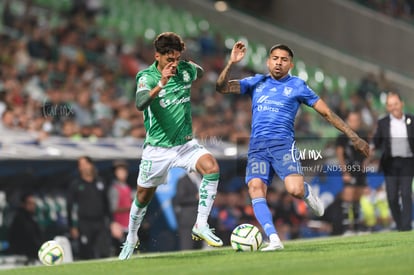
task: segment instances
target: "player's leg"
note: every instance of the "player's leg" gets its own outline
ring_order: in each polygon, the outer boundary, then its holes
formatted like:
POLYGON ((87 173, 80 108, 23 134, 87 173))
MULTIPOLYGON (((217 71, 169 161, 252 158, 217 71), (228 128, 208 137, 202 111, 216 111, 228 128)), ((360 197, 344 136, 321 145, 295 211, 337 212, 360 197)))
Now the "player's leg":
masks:
POLYGON ((193 240, 205 240, 208 245, 217 247, 223 245, 222 240, 212 232, 207 222, 215 199, 220 175, 219 166, 216 160, 209 151, 199 144, 198 144, 196 140, 192 140, 181 147, 174 162, 174 166, 183 167, 190 171, 197 171, 203 176, 199 188, 199 201, 196 221, 192 231, 193 240))
POLYGON ((265 159, 266 152, 265 152, 259 150, 254 152, 249 152, 249 156, 246 169, 246 182, 248 186, 248 190, 252 203, 253 210, 256 218, 269 240, 269 244, 265 247, 260 250, 262 251, 271 251, 283 249, 283 245, 280 240, 273 222, 273 217, 266 201, 267 185, 271 183, 274 173, 269 162, 265 159))
POLYGON ((199 201, 196 221, 192 231, 193 238, 196 240, 198 239, 202 239, 206 241, 208 245, 213 246, 222 246, 223 244, 222 240, 211 231, 207 222, 209 216, 216 196, 219 179, 219 167, 217 162, 214 157, 210 154, 205 154, 199 158, 196 164, 196 169, 202 176, 202 180, 199 189, 199 201))
POLYGON ((137 190, 135 198, 131 204, 127 238, 118 257, 121 260, 128 260, 139 244, 138 231, 145 216, 147 209, 147 207, 153 197, 158 185, 164 183, 169 167, 171 160, 171 152, 166 148, 148 146, 143 150, 142 160, 140 164, 137 182, 137 190), (150 160, 147 156, 151 156, 154 160, 150 160))
POLYGON ((216 196, 219 179, 220 174, 218 164, 214 157, 210 154, 205 154, 199 158, 196 164, 196 169, 202 176, 202 180, 199 189, 199 204, 196 225, 203 226, 207 224, 207 220, 209 215, 216 196))
POLYGON ((293 196, 297 198, 303 199, 315 215, 319 217, 324 214, 324 206, 318 197, 314 194, 310 185, 304 181, 303 175, 297 174, 291 174, 286 176, 284 180, 285 186, 287 191, 293 196))
POLYGON ((128 233, 119 256, 119 260, 124 260, 129 259, 133 252, 139 245, 138 231, 144 218, 146 213, 147 207, 152 198, 154 193, 157 187, 145 188, 138 186, 136 195, 131 205, 130 211, 130 215, 128 227, 128 233))
POLYGON ((196 221, 194 227, 193 225, 192 234, 193 238, 196 240, 202 239, 206 241, 208 245, 213 246, 222 246, 223 242, 220 238, 213 233, 209 226, 207 222, 209 216, 216 196, 219 179, 219 170, 217 162, 214 157, 210 154, 205 154, 197 160, 196 168, 202 176, 202 180, 199 189, 199 201, 196 221))
POLYGON ((139 244, 138 231, 145 216, 147 207, 157 187, 145 188, 138 186, 136 195, 131 205, 130 211, 130 215, 128 227, 128 233, 125 241, 122 247, 122 249, 119 255, 119 260, 125 260, 129 259, 132 254, 139 244))
POLYGON ((254 213, 257 220, 260 224, 269 240, 269 244, 265 247, 260 250, 263 251, 271 251, 280 250, 284 248, 284 247, 277 233, 277 231, 274 225, 272 215, 267 203, 266 198, 267 186, 262 179, 258 178, 253 178, 249 180, 248 185, 249 194, 251 198, 254 213))
POLYGON ((322 216, 324 213, 324 208, 323 204, 317 196, 313 194, 311 186, 305 182, 302 172, 302 168, 295 144, 293 141, 291 144, 287 143, 285 145, 270 151, 272 158, 272 165, 275 171, 284 182, 287 192, 296 198, 303 199, 316 216, 322 216))

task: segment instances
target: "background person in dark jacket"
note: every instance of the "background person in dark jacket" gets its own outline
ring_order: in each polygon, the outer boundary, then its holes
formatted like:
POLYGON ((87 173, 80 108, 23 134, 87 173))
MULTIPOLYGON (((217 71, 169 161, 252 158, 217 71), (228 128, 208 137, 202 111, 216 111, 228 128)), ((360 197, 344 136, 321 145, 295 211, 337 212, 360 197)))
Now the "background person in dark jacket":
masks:
POLYGON ((111 217, 107 193, 107 187, 104 181, 100 178, 93 162, 91 158, 87 156, 83 156, 78 159, 78 163, 79 177, 73 180, 69 188, 67 202, 68 200, 68 219, 70 230, 70 234, 73 240, 78 242, 79 248, 79 258, 84 259, 88 259, 101 258, 110 256, 111 239, 110 237, 109 224, 111 217))
MULTIPOLYGON (((342 173, 342 178, 343 188, 340 195, 342 220, 341 226, 339 226, 341 233, 349 234, 352 233, 357 233, 361 230, 360 225, 360 200, 367 185, 367 180, 365 170, 366 157, 360 153, 353 147, 352 142, 346 135, 340 134, 336 140, 336 155, 338 162, 339 168, 342 173)), ((346 117, 346 123, 361 137, 365 139, 368 137, 368 133, 363 127, 363 123, 360 111, 353 110, 348 113, 346 117)))
POLYGON ((38 223, 35 219, 36 201, 34 194, 30 193, 24 193, 20 199, 21 205, 17 211, 12 221, 9 231, 9 242, 10 246, 9 251, 10 254, 24 255, 27 256, 30 262, 37 259, 38 250, 44 241, 43 237, 43 233, 38 223))
POLYGON ((388 92, 386 100, 386 109, 389 114, 378 121, 377 129, 373 140, 376 149, 380 149, 382 153, 380 165, 385 177, 387 197, 390 209, 398 231, 408 231, 412 229, 412 184, 414 173, 414 116, 403 112, 404 104, 399 94, 395 92, 388 92))

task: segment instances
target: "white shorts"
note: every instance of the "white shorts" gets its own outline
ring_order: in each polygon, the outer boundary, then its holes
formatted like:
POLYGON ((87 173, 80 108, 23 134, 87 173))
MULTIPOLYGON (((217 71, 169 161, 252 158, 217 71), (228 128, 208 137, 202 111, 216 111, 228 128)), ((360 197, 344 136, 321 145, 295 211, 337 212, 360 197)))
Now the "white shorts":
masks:
POLYGON ((196 171, 196 163, 200 157, 206 154, 212 154, 195 140, 194 139, 184 144, 168 148, 147 145, 144 149, 142 154, 142 158, 139 169, 139 174, 137 180, 137 185, 147 188, 156 187, 162 184, 165 184, 169 169, 176 167, 180 167, 185 169, 189 172, 192 171, 196 171))

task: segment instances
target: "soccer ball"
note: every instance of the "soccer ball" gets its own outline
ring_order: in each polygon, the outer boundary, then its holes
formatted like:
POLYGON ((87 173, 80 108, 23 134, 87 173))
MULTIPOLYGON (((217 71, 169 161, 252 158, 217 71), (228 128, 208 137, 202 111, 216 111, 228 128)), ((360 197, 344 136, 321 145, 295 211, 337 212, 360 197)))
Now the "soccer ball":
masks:
POLYGON ((38 257, 41 262, 45 265, 49 265, 48 266, 61 264, 63 261, 64 254, 63 249, 59 243, 53 240, 51 240, 44 243, 43 243, 38 252, 38 257))
POLYGON ((232 232, 230 241, 233 249, 237 251, 255 251, 259 248, 262 243, 263 238, 261 233, 259 229, 254 225, 245 223, 237 226, 232 232))

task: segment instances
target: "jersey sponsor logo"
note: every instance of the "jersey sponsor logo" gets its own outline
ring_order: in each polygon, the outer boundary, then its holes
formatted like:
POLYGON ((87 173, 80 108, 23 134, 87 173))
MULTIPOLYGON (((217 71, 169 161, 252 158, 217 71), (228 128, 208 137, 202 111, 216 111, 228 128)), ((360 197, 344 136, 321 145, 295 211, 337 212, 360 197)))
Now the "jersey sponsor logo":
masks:
POLYGON ((191 84, 187 84, 189 85, 185 85, 181 87, 179 87, 175 89, 170 90, 172 94, 173 93, 176 93, 183 90, 189 89, 191 88, 191 84))
POLYGON ((271 88, 269 91, 274 92, 278 91, 277 90, 276 87, 271 88))
POLYGON ((257 103, 262 103, 268 98, 270 97, 268 96, 264 96, 264 95, 260 97, 257 101, 257 103))
POLYGON ((163 89, 158 93, 158 97, 164 97, 166 93, 166 91, 167 90, 163 89))
POLYGON ((190 97, 183 97, 185 98, 177 99, 172 99, 174 100, 166 99, 161 99, 159 102, 160 106, 163 108, 165 108, 171 105, 177 105, 189 102, 190 101, 190 97))
POLYGON ((261 112, 265 111, 274 112, 279 112, 279 108, 269 106, 265 105, 258 105, 257 108, 258 111, 261 112))
POLYGON ((262 103, 274 105, 279 106, 284 106, 284 104, 282 102, 274 100, 269 99, 268 100, 269 96, 263 95, 257 100, 257 103, 262 103))
POLYGON ((283 96, 284 95, 288 97, 290 96, 293 90, 293 88, 289 87, 285 87, 283 92, 283 96))

